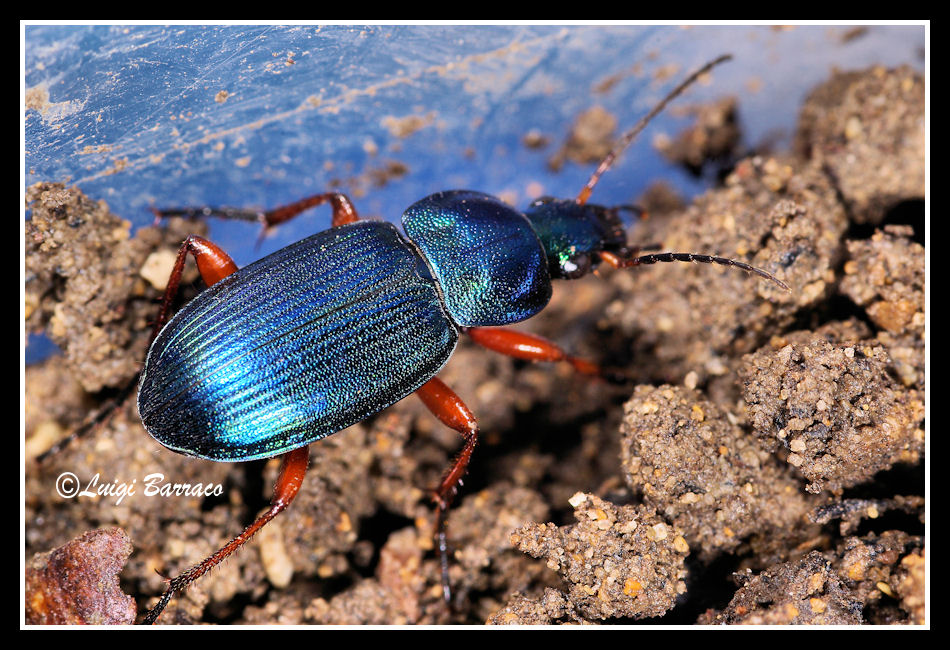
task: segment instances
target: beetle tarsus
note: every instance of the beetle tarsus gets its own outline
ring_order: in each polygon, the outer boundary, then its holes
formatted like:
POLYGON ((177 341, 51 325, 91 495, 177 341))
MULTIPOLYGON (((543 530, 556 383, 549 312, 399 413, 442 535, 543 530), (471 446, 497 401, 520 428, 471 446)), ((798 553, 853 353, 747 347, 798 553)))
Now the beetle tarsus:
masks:
POLYGON ((158 619, 174 594, 174 590, 168 589, 163 594, 158 603, 151 609, 147 612, 140 624, 143 625, 153 625, 158 619))

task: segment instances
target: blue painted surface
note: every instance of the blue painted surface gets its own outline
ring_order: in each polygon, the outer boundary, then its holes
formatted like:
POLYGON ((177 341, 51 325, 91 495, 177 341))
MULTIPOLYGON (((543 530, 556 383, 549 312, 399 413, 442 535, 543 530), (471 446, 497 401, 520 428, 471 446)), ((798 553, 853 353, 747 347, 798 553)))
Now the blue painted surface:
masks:
POLYGON ((392 224, 364 221, 323 231, 241 269, 199 294, 172 318, 153 343, 144 369, 139 392, 139 411, 146 429, 162 444, 183 453, 216 460, 235 461, 274 456, 342 430, 412 393, 441 369, 453 352, 459 335, 445 313, 431 278, 417 274, 417 256, 392 224))
MULTIPOLYGON (((49 94, 42 110, 26 110, 26 181, 72 181, 93 197, 107 199, 114 212, 140 226, 152 220, 146 207, 190 204, 270 207, 339 185, 353 196, 360 213, 396 221, 404 209, 421 197, 446 189, 473 189, 501 196, 523 209, 537 195, 574 196, 594 167, 570 163, 558 174, 547 169, 546 161, 563 141, 578 113, 600 104, 617 117, 621 128, 631 124, 687 71, 726 51, 736 59, 714 70, 711 83, 698 85, 674 105, 737 94, 746 143, 755 144, 779 129, 789 136, 805 93, 837 67, 908 63, 922 68, 923 28, 871 26, 865 36, 843 43, 846 27, 798 27, 784 32, 767 27, 539 26, 301 26, 137 26, 26 26, 25 86, 49 94), (394 161, 406 166, 406 174, 378 188, 371 172, 394 161), (521 139, 532 128, 551 138, 544 150, 527 149, 521 139), (617 77, 607 92, 596 92, 596 84, 617 77)), ((601 182, 591 201, 608 205, 632 201, 649 183, 662 176, 690 194, 700 188, 689 177, 665 165, 649 143, 657 133, 673 134, 688 122, 667 110, 601 182)), ((241 264, 329 225, 328 215, 321 213, 281 227, 260 253, 253 250, 253 225, 213 223, 212 236, 241 264)))

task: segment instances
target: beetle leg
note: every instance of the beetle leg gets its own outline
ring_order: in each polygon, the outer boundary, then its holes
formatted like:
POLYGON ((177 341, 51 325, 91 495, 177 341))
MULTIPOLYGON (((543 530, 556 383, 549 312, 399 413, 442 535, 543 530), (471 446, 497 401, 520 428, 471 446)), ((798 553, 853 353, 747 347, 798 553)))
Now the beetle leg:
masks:
POLYGON ((334 227, 358 221, 359 217, 355 208, 350 200, 345 194, 329 192, 311 196, 289 204, 271 210, 263 214, 265 227, 269 228, 283 222, 291 219, 312 207, 320 205, 329 201, 332 209, 332 218, 331 225, 334 227))
POLYGON ((216 217, 228 219, 257 222, 263 225, 258 241, 259 245, 269 229, 293 218, 307 210, 327 202, 331 203, 332 213, 331 227, 357 222, 359 217, 355 208, 349 198, 343 193, 328 192, 310 196, 289 204, 284 205, 265 212, 231 207, 187 207, 164 209, 151 209, 157 219, 174 216, 191 217, 216 217))
POLYGON ((448 573, 448 550, 446 528, 446 520, 447 512, 458 490, 478 440, 478 426, 476 418, 460 398, 443 382, 437 378, 432 378, 415 392, 416 394, 436 417, 447 426, 457 431, 464 439, 464 446, 445 475, 439 487, 433 495, 438 507, 436 531, 436 541, 441 567, 443 596, 447 603, 451 601, 451 591, 448 573))
POLYGON ((358 221, 359 217, 350 199, 342 193, 329 192, 310 196, 289 204, 283 205, 268 211, 262 211, 228 207, 186 207, 151 210, 159 218, 176 216, 189 217, 215 217, 227 219, 257 222, 262 224, 267 229, 289 220, 311 208, 329 202, 332 209, 332 227, 358 221))
POLYGON ((465 332, 478 344, 496 352, 522 360, 551 362, 566 361, 582 374, 598 376, 611 381, 623 382, 624 378, 616 373, 604 369, 596 363, 567 354, 560 346, 548 340, 538 336, 505 328, 493 327, 471 327, 465 332))
POLYGON ((197 235, 190 235, 182 244, 180 248, 162 300, 162 305, 153 329, 152 340, 156 337, 170 316, 171 307, 178 290, 186 259, 189 253, 193 255, 203 280, 207 286, 211 286, 236 271, 237 266, 227 253, 215 244, 197 235))
POLYGON ((141 624, 154 624, 174 594, 182 590, 206 573, 251 539, 254 534, 286 508, 293 500, 301 487, 309 462, 309 446, 304 446, 286 453, 283 457, 280 472, 269 509, 261 515, 239 535, 215 553, 169 581, 168 586, 157 604, 147 613, 141 624))

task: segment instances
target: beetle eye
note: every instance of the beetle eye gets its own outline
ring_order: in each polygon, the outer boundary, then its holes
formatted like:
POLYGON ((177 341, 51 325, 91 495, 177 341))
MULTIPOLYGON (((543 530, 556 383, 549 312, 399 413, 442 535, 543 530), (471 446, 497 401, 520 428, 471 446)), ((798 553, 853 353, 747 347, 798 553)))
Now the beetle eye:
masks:
POLYGON ((566 279, 575 279, 584 276, 590 271, 591 265, 591 258, 589 254, 585 253, 581 253, 572 257, 561 264, 561 269, 562 277, 566 279))
POLYGON ((533 201, 529 204, 529 208, 533 208, 538 207, 558 200, 554 197, 544 195, 538 198, 533 201))

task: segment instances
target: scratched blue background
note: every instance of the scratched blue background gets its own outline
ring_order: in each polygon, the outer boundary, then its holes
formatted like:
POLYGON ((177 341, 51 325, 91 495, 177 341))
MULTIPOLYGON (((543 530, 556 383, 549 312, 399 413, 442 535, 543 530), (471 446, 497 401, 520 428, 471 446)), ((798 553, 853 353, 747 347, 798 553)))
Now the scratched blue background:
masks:
MULTIPOLYGON (((689 70, 726 51, 736 59, 716 69, 710 85, 697 85, 678 103, 685 104, 737 94, 746 146, 769 140, 787 145, 801 103, 809 89, 829 76, 832 68, 906 63, 923 70, 924 28, 917 26, 871 26, 860 38, 844 39, 848 27, 802 26, 787 30, 758 27, 607 26, 603 27, 518 26, 58 26, 25 26, 25 89, 47 100, 37 109, 25 109, 25 183, 43 180, 75 183, 92 197, 106 199, 114 212, 140 226, 152 220, 147 206, 201 205, 274 206, 341 183, 362 214, 396 221, 409 203, 441 189, 478 189, 524 205, 532 192, 574 197, 594 167, 569 163, 557 174, 546 166, 580 112, 601 104, 628 127, 689 70), (407 173, 380 186, 372 181, 374 171, 394 162, 404 165, 407 173), (527 149, 521 138, 533 128, 551 139, 542 150, 527 149), (413 121, 419 126, 408 135, 393 126, 413 121), (596 92, 596 83, 618 77, 607 92, 596 92), (662 70, 675 73, 659 82, 662 70)), ((649 183, 664 177, 686 195, 698 192, 702 184, 664 163, 650 144, 657 133, 673 135, 687 123, 669 111, 659 118, 597 187, 593 200, 609 205, 632 201, 649 183)), ((255 252, 256 226, 213 222, 211 234, 241 265, 329 224, 325 211, 283 226, 255 252)))
MULTIPOLYGON (((145 26, 27 26, 25 86, 49 91, 44 111, 26 110, 26 181, 69 181, 94 197, 106 199, 117 214, 140 225, 150 220, 147 205, 214 204, 266 207, 324 190, 335 180, 344 182, 362 213, 394 220, 414 200, 439 189, 470 188, 507 196, 523 206, 531 181, 554 195, 573 196, 593 167, 568 164, 558 175, 547 170, 546 161, 562 141, 577 113, 599 103, 629 126, 689 69, 722 52, 733 52, 735 60, 716 69, 712 85, 695 87, 680 103, 738 94, 746 143, 754 144, 776 133, 789 135, 806 90, 827 77, 832 67, 909 63, 922 68, 923 28, 871 26, 865 36, 842 42, 846 27, 797 27, 786 32, 765 27, 490 27, 145 26), (390 160, 406 165, 408 173, 381 188, 366 179, 390 160), (520 139, 531 128, 550 136, 551 144, 543 151, 526 149, 520 139), (391 125, 414 115, 422 126, 409 135, 395 134, 391 125), (619 73, 620 79, 606 94, 593 91, 596 83, 619 73), (658 69, 675 65, 679 72, 663 84, 655 81, 658 69)), ((686 123, 668 113, 658 120, 599 186, 595 199, 608 204, 629 201, 653 180, 663 176, 687 192, 698 189, 685 174, 666 168, 649 143, 658 132, 674 133, 686 123)), ((217 237, 243 265, 256 256, 242 225, 214 224, 217 237)), ((326 225, 325 214, 286 227, 265 247, 274 248, 326 225)))

